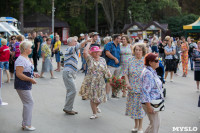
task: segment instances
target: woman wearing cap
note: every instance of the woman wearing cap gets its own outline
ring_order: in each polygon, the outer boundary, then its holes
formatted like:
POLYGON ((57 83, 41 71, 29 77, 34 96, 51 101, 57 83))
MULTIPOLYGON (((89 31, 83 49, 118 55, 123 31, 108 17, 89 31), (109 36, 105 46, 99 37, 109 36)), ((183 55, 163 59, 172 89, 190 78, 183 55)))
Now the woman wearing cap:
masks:
POLYGON ((189 46, 184 37, 181 37, 181 39, 183 42, 181 46, 181 52, 182 50, 181 58, 183 71, 183 75, 181 76, 186 77, 187 76, 188 70, 188 54, 189 46))
POLYGON ((197 92, 200 92, 199 84, 200 78, 200 41, 197 42, 198 49, 196 49, 194 50, 193 59, 195 63, 194 66, 194 78, 196 82, 197 86, 197 92))
POLYGON ((83 82, 79 93, 80 95, 85 97, 85 98, 90 100, 91 107, 93 114, 90 118, 90 119, 94 119, 98 117, 97 115, 97 111, 100 112, 99 108, 98 110, 98 105, 103 102, 106 102, 105 82, 105 78, 110 77, 111 77, 111 75, 104 58, 100 57, 101 53, 102 50, 97 46, 90 47, 91 43, 88 43, 85 49, 84 50, 83 55, 86 60, 88 67, 87 74, 85 77, 83 82), (88 53, 89 49, 90 48, 90 54, 88 53))
POLYGON ((172 47, 172 41, 170 37, 171 36, 166 36, 165 39, 167 42, 167 46, 165 46, 164 51, 166 56, 165 57, 166 64, 165 75, 165 82, 168 75, 168 72, 170 72, 170 82, 173 82, 173 75, 176 68, 176 63, 173 59, 173 55, 177 54, 176 53, 176 49, 173 45, 172 47))

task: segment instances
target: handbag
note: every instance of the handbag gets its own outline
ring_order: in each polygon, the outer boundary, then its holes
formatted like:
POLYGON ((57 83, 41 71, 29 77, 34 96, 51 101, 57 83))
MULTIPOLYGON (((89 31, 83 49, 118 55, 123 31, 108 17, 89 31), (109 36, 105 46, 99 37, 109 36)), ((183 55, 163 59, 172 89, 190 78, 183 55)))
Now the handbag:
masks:
POLYGON ((179 59, 177 55, 173 55, 173 59, 176 60, 178 60, 179 59))
POLYGON ((152 107, 155 112, 162 111, 166 110, 165 109, 164 97, 163 94, 160 89, 155 79, 154 78, 157 87, 159 90, 161 97, 161 99, 153 100, 152 99, 150 103, 152 107))
MULTIPOLYGON (((176 55, 172 55, 174 60, 178 60, 179 59, 177 55, 175 54, 176 55)), ((172 50, 173 52, 173 48, 172 46, 172 50)))

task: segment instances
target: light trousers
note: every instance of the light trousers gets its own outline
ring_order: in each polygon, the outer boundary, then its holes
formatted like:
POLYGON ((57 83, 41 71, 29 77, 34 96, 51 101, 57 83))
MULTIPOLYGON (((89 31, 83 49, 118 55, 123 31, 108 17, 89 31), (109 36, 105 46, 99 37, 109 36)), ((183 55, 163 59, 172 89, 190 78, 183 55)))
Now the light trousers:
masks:
POLYGON ((150 123, 148 127, 144 133, 158 133, 160 125, 160 119, 159 112, 155 112, 154 114, 150 114, 147 110, 147 109, 146 105, 142 104, 142 106, 147 115, 149 119, 150 123))
POLYGON ((31 90, 17 90, 17 92, 23 104, 23 109, 22 118, 23 116, 22 126, 31 126, 32 117, 32 113, 34 102, 32 96, 31 90))
POLYGON ((67 72, 68 71, 63 71, 63 79, 66 89, 66 97, 65 101, 64 110, 71 111, 72 111, 73 107, 74 101, 76 94, 75 77, 76 79, 75 75, 76 77, 75 73, 67 72))

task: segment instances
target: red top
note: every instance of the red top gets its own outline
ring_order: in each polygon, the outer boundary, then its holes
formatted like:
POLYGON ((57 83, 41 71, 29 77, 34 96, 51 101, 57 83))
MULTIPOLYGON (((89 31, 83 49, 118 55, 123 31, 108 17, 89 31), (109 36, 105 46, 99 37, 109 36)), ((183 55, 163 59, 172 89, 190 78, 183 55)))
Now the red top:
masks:
POLYGON ((10 55, 10 51, 8 46, 4 45, 1 47, 0 48, 0 62, 2 62, 9 61, 10 55))

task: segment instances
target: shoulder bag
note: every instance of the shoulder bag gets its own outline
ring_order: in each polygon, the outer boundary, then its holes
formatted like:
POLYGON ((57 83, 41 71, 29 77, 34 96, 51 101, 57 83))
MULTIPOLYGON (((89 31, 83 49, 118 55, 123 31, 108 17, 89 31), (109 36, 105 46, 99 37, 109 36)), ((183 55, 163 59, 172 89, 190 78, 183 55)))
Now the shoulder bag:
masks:
POLYGON ((159 90, 161 97, 161 99, 155 100, 151 100, 151 102, 150 103, 155 112, 162 111, 166 110, 165 109, 164 97, 163 94, 160 89, 155 79, 156 78, 154 78, 156 85, 159 90))

